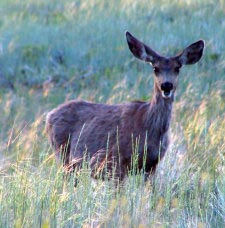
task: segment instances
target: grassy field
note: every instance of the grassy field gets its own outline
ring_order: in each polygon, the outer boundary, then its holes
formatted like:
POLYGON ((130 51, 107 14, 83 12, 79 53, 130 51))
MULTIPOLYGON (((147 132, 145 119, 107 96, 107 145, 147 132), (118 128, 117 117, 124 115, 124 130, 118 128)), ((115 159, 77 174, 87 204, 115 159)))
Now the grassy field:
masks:
POLYGON ((225 227, 225 41, 225 0, 177 0, 173 1, 163 0, 142 1, 120 0, 111 1, 91 0, 23 0, 0 0, 0 228, 15 227, 120 227, 186 227, 190 228, 225 227), (111 104, 139 99, 148 101, 151 97, 153 80, 151 67, 135 59, 128 49, 125 39, 124 30, 129 31, 162 54, 174 54, 186 46, 200 39, 205 39, 206 47, 203 59, 197 65, 184 67, 181 73, 174 106, 171 130, 171 145, 165 157, 158 167, 155 177, 154 189, 151 180, 145 183, 142 175, 129 176, 122 187, 118 191, 111 182, 91 181, 88 163, 82 170, 77 188, 73 186, 74 178, 65 179, 61 166, 55 162, 54 155, 48 143, 44 128, 46 113, 64 101, 76 98, 86 99, 95 102, 105 102, 111 104))

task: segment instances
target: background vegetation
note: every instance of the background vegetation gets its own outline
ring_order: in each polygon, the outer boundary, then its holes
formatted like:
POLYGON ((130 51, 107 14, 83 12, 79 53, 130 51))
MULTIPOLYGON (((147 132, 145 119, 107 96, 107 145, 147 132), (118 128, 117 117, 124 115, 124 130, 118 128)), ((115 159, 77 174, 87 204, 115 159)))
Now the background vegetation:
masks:
POLYGON ((97 0, 25 0, 0 0, 0 7, 0 222, 0 227, 148 227, 225 227, 225 34, 225 0, 177 0, 173 1, 163 0, 142 1, 120 0, 109 1, 97 0), (96 102, 116 103, 137 99, 150 100, 153 82, 151 67, 135 59, 128 50, 124 34, 127 29, 162 54, 174 54, 182 48, 199 39, 205 39, 206 47, 203 59, 195 66, 186 66, 182 70, 174 108, 171 135, 171 146, 165 158, 158 168, 153 189, 151 182, 144 183, 142 175, 129 176, 119 192, 109 182, 94 182, 90 179, 88 165, 81 173, 79 186, 74 190, 73 180, 64 180, 62 169, 55 161, 44 132, 45 114, 54 107, 67 100, 77 98, 87 99, 96 102))

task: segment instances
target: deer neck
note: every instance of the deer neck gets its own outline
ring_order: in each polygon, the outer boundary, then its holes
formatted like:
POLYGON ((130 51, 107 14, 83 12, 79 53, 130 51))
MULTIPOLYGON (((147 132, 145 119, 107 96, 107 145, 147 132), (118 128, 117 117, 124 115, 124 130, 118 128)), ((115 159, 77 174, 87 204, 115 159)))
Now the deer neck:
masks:
POLYGON ((174 95, 167 99, 164 99, 161 94, 161 91, 158 90, 156 86, 154 86, 154 90, 151 102, 150 103, 148 115, 148 119, 149 129, 152 129, 152 134, 159 135, 161 135, 168 131, 170 123, 172 111, 172 107, 174 98, 174 95))

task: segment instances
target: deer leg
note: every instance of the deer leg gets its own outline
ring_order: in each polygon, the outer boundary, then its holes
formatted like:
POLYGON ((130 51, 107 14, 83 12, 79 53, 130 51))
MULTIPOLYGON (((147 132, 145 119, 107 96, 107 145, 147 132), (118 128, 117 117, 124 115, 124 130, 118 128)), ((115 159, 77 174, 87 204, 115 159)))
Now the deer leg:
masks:
POLYGON ((83 158, 74 158, 67 164, 63 166, 65 167, 63 167, 65 171, 66 176, 68 176, 74 173, 75 173, 74 187, 76 187, 78 185, 78 181, 79 182, 77 177, 76 177, 78 174, 78 172, 81 168, 83 163, 83 158))
POLYGON ((104 180, 105 179, 112 180, 110 179, 122 181, 124 179, 125 173, 125 169, 120 161, 120 160, 119 156, 114 155, 112 151, 109 151, 107 154, 106 150, 102 149, 98 151, 97 151, 92 157, 90 161, 91 175, 92 177, 96 179, 100 178, 104 180))

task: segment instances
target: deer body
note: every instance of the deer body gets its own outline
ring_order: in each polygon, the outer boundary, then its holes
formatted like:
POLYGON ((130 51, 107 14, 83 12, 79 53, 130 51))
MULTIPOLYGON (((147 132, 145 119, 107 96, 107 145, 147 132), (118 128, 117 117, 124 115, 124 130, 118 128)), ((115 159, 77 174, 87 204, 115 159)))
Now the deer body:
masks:
POLYGON ((124 177, 131 168, 132 158, 135 146, 138 157, 138 168, 143 169, 148 173, 155 170, 157 163, 164 155, 168 146, 168 132, 171 118, 172 106, 178 79, 179 70, 183 64, 192 64, 196 62, 201 58, 204 45, 203 41, 199 41, 186 48, 181 54, 170 58, 162 57, 140 41, 127 32, 126 34, 128 45, 132 53, 138 58, 150 63, 154 68, 155 76, 154 89, 151 102, 143 102, 139 101, 116 105, 98 104, 82 101, 74 100, 61 105, 48 114, 47 119, 46 126, 50 141, 58 157, 64 157, 63 161, 66 170, 70 172, 80 168, 85 154, 90 160, 90 165, 92 169, 92 176, 96 177, 99 170, 107 172, 111 177, 113 171, 116 178, 123 179, 124 177))

